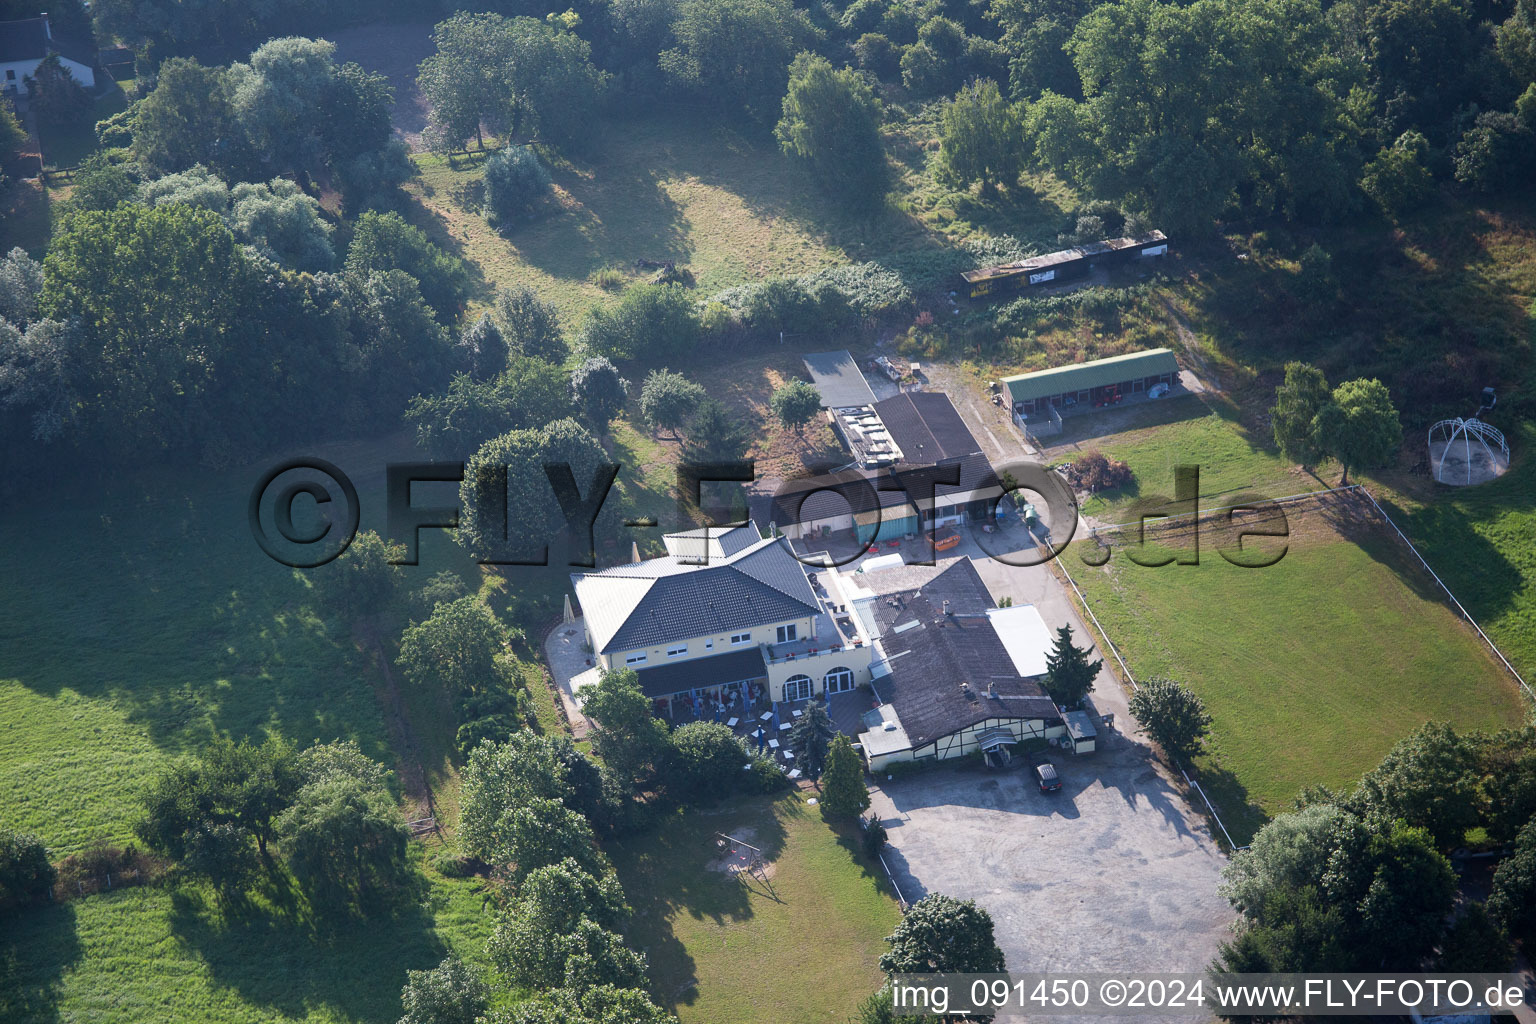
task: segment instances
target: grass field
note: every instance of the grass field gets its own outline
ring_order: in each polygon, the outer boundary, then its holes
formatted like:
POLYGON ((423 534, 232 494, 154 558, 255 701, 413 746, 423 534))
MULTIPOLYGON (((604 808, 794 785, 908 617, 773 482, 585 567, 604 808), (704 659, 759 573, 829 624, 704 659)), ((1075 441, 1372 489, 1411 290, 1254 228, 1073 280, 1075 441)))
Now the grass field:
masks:
POLYGON ((1327 486, 1319 479, 1284 462, 1268 438, 1255 438, 1238 419, 1232 404, 1214 396, 1185 396, 1110 414, 1132 413, 1123 429, 1103 436, 1084 435, 1085 427, 1077 426, 1077 434, 1066 433, 1067 445, 1052 448, 1052 464, 1071 461, 1080 452, 1096 449, 1129 465, 1134 476, 1131 484, 1092 496, 1083 505, 1084 514, 1113 522, 1141 503, 1174 496, 1174 466, 1198 466, 1201 507, 1218 507, 1240 495, 1257 493, 1276 498, 1327 486))
POLYGON ((407 901, 392 914, 363 921, 318 922, 260 895, 238 909, 224 908, 196 886, 133 888, 40 908, 7 922, 5 941, 0 942, 0 1019, 17 1024, 86 1020, 103 1024, 139 1024, 146 1021, 203 1021, 230 1024, 269 1022, 393 1022, 400 1016, 400 991, 407 970, 435 967, 450 950, 464 957, 476 957, 491 927, 475 881, 437 879, 420 903, 407 901))
POLYGON ((1139 679, 1162 674, 1188 684, 1205 700, 1214 720, 1211 753, 1200 762, 1201 773, 1237 842, 1245 842, 1268 815, 1287 809, 1299 790, 1313 783, 1348 788, 1397 741, 1424 721, 1448 721, 1463 729, 1491 729, 1519 723, 1523 709, 1516 684, 1451 608, 1386 525, 1359 514, 1359 507, 1328 502, 1286 507, 1292 533, 1286 556, 1268 568, 1239 568, 1224 561, 1203 537, 1200 565, 1142 568, 1118 552, 1104 568, 1091 569, 1069 554, 1065 565, 1088 596, 1089 604, 1139 679))
POLYGON ((842 1022, 881 982, 877 961, 900 914, 883 878, 856 853, 857 829, 831 828, 802 793, 782 797, 741 800, 716 810, 691 812, 644 837, 614 845, 609 851, 636 913, 628 938, 649 956, 654 989, 662 1005, 674 1009, 683 1024, 842 1022), (718 855, 715 832, 724 832, 763 849, 772 867, 768 884, 755 880, 749 885, 708 866, 718 855))

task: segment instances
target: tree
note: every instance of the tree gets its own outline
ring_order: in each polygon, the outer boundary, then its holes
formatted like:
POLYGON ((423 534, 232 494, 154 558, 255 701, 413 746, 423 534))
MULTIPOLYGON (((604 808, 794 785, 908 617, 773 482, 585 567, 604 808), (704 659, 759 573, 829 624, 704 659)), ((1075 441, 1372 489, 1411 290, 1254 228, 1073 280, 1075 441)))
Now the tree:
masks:
POLYGON ((835 70, 827 59, 811 52, 798 53, 790 67, 788 89, 782 101, 782 116, 774 132, 783 151, 808 171, 819 187, 845 205, 868 211, 882 206, 891 181, 880 131, 882 106, 862 76, 849 69, 835 70))
POLYGON ((639 792, 658 771, 668 764, 672 746, 666 725, 654 716, 651 701, 640 690, 638 676, 632 669, 605 671, 598 682, 582 690, 582 713, 598 725, 592 740, 594 751, 624 789, 639 792))
POLYGON ((962 901, 932 892, 914 904, 902 919, 895 932, 885 939, 892 947, 880 957, 879 968, 888 975, 904 973, 998 973, 1005 969, 1004 955, 996 943, 993 922, 989 914, 970 900, 962 901))
POLYGON ((888 81, 899 76, 901 52, 886 35, 876 32, 866 32, 858 37, 851 48, 859 67, 881 81, 888 81))
POLYGON ((484 180, 488 223, 498 227, 505 227, 518 217, 532 211, 540 200, 550 192, 551 180, 548 171, 532 150, 526 146, 510 145, 486 160, 484 180))
POLYGON ((334 261, 334 252, 331 245, 331 226, 321 219, 319 202, 303 193, 295 182, 278 178, 264 184, 240 183, 231 188, 230 224, 239 237, 275 261, 298 270, 314 272, 329 269, 334 261))
POLYGON ((1461 845, 1467 830, 1479 824, 1477 764, 1475 746, 1446 723, 1427 723, 1392 748, 1377 768, 1363 776, 1354 798, 1366 815, 1385 821, 1400 819, 1426 831, 1442 851, 1461 845))
POLYGON ((1495 193, 1509 186, 1526 183, 1529 166, 1536 153, 1536 133, 1516 115, 1507 112, 1487 111, 1477 115, 1474 125, 1466 131, 1457 145, 1455 155, 1455 177, 1458 182, 1482 193, 1495 193))
POLYGON ((98 151, 85 158, 72 177, 73 188, 68 203, 70 210, 110 210, 121 202, 134 200, 140 188, 139 165, 123 159, 122 154, 98 151))
POLYGON ((657 362, 690 356, 701 339, 701 328, 693 299, 682 285, 675 283, 643 283, 631 287, 614 310, 593 309, 582 329, 582 343, 589 353, 615 360, 633 359, 657 362))
POLYGON ((83 88, 56 54, 50 54, 38 64, 27 85, 30 104, 43 124, 50 126, 63 126, 81 120, 90 108, 90 99, 83 88))
POLYGON ((672 1024, 677 1018, 657 1007, 644 989, 621 989, 610 986, 596 986, 581 992, 568 988, 559 988, 545 991, 521 1003, 513 1010, 495 1010, 484 1019, 486 1024, 672 1024))
POLYGON ((1145 731, 1174 759, 1191 758, 1201 753, 1212 720, 1201 699, 1184 685, 1165 678, 1153 678, 1145 681, 1132 695, 1129 702, 1129 710, 1142 724, 1145 731))
POLYGON ((561 330, 557 311, 553 305, 542 300, 528 286, 517 286, 499 294, 495 309, 495 314, 511 349, 527 357, 540 359, 553 364, 562 364, 568 356, 568 347, 561 330))
POLYGON ((275 834, 274 820, 287 806, 303 782, 294 748, 273 737, 258 746, 245 739, 238 744, 223 736, 217 736, 195 759, 172 765, 158 775, 142 798, 147 813, 136 829, 139 838, 156 851, 181 862, 196 861, 197 851, 213 852, 209 844, 215 843, 221 856, 202 862, 217 867, 221 860, 234 863, 253 837, 263 861, 270 861, 268 847, 275 834))
POLYGON ((1230 863, 1223 871, 1222 893, 1235 909, 1252 921, 1266 922, 1272 898, 1283 892, 1301 889, 1322 879, 1333 850, 1335 828, 1345 812, 1333 804, 1315 803, 1294 812, 1277 815, 1256 833, 1248 849, 1235 853, 1230 863))
POLYGON ((825 773, 821 783, 823 807, 830 816, 847 818, 859 816, 871 804, 863 778, 862 765, 847 736, 840 733, 833 740, 827 754, 825 773))
POLYGON ((1348 483, 1348 473, 1351 468, 1375 468, 1387 465, 1401 443, 1401 427, 1397 410, 1393 407, 1387 387, 1375 378, 1346 381, 1335 388, 1330 402, 1319 410, 1315 421, 1314 432, 1321 446, 1342 465, 1341 486, 1348 483))
MULTIPOLYGON (((417 442, 435 458, 462 458, 495 437, 517 429, 536 429, 570 414, 569 378, 561 369, 540 360, 517 355, 503 359, 503 370, 493 380, 476 380, 467 374, 455 375, 444 393, 413 397, 406 413, 406 421, 415 425, 417 442)), ((487 338, 482 343, 494 351, 494 339, 487 338)))
POLYGON ((1047 670, 1044 685, 1054 703, 1061 707, 1076 708, 1093 688, 1095 679, 1102 665, 1102 660, 1089 661, 1089 649, 1078 649, 1072 642, 1073 631, 1070 625, 1059 627, 1053 650, 1047 657, 1047 670))
POLYGON ((433 37, 435 52, 420 63, 417 83, 420 93, 431 109, 424 134, 434 152, 444 153, 461 149, 472 135, 484 149, 483 124, 489 124, 494 133, 505 127, 511 114, 511 91, 506 75, 511 46, 507 19, 495 14, 475 14, 461 12, 435 26, 433 37))
POLYGON ((335 907, 364 902, 399 881, 407 872, 407 848, 410 834, 397 803, 386 790, 345 774, 304 785, 291 805, 277 820, 277 831, 294 875, 314 902, 335 907))
POLYGON ((42 266, 19 247, 14 247, 0 262, 0 320, 6 321, 19 328, 25 327, 36 315, 38 299, 44 283, 42 266))
MULTIPOLYGON (((485 443, 468 462, 460 493, 462 509, 456 540, 478 558, 511 561, 538 559, 540 550, 566 534, 566 521, 545 469, 546 465, 567 465, 580 492, 587 495, 599 470, 610 465, 606 452, 591 433, 571 419, 562 419, 547 424, 544 428, 512 430, 485 443)), ((601 535, 613 530, 616 514, 606 502, 593 531, 601 535)), ((572 555, 586 551, 584 538, 566 538, 579 548, 572 555)))
POLYGON ((787 744, 790 750, 794 752, 798 765, 812 781, 819 779, 826 765, 829 744, 837 732, 827 712, 824 700, 818 698, 808 703, 802 714, 790 728, 787 744))
MULTIPOLYGON (((159 445, 181 436, 215 432, 230 413, 226 400, 218 394, 219 372, 239 363, 253 311, 249 305, 257 288, 250 263, 219 215, 179 205, 151 208, 126 203, 112 210, 79 212, 67 220, 54 238, 44 263, 45 283, 38 305, 42 316, 83 325, 77 352, 82 378, 81 391, 104 398, 83 411, 95 419, 105 442, 159 445)), ((252 373, 251 391, 261 378, 252 373)))
POLYGON ((506 66, 508 87, 513 101, 514 127, 561 147, 579 148, 591 133, 597 110, 608 84, 608 75, 592 64, 589 43, 557 18, 549 21, 520 16, 509 23, 510 57, 506 66))
POLYGON ((584 817, 555 800, 537 798, 525 805, 511 808, 499 821, 488 846, 476 849, 475 853, 493 864, 510 866, 512 881, 518 885, 534 870, 570 859, 587 874, 600 875, 608 870, 605 860, 595 845, 591 827, 584 817))
POLYGON ((1516 840, 1514 852, 1500 863, 1494 874, 1492 889, 1487 904, 1490 912, 1509 933, 1527 943, 1536 937, 1536 820, 1523 828, 1516 840))
POLYGON ((0 101, 0 167, 9 166, 29 138, 19 120, 9 97, 2 97, 0 101))
POLYGON ((1284 383, 1276 389, 1276 403, 1270 411, 1276 445, 1287 459, 1304 467, 1314 466, 1325 453, 1314 431, 1318 413, 1332 398, 1323 372, 1309 364, 1293 361, 1286 365, 1284 383))
POLYGON ((427 619, 406 629, 401 638, 398 661, 410 682, 419 687, 440 684, 448 693, 466 695, 486 691, 504 684, 505 674, 500 660, 514 635, 478 597, 470 596, 437 607, 427 619))
POLYGON ((321 568, 315 579, 315 592, 331 610, 346 618, 357 617, 370 619, 379 615, 389 607, 397 595, 403 578, 403 571, 396 562, 404 557, 404 546, 388 544, 375 531, 367 530, 360 533, 341 557, 321 568))
POLYGON ((1375 90, 1398 131, 1411 124, 1426 125, 1442 122, 1468 98, 1475 52, 1469 7, 1457 0, 1379 0, 1366 8, 1365 35, 1369 62, 1375 78, 1375 90))
POLYGON ((1491 735, 1473 739, 1477 752, 1481 787, 1484 795, 1483 823, 1491 840, 1503 844, 1512 843, 1524 825, 1536 817, 1536 727, 1528 726, 1515 730, 1504 730, 1491 735))
POLYGON ((1424 135, 1415 129, 1401 134, 1391 147, 1383 147, 1374 159, 1366 165, 1361 182, 1362 190, 1388 214, 1401 215, 1423 204, 1431 194, 1434 186, 1432 175, 1428 168, 1429 144, 1424 135))
POLYGON ((0 826, 0 917, 8 915, 25 906, 48 898, 56 879, 56 872, 48 857, 48 850, 36 836, 0 826))
POLYGON ((1041 162, 1091 193, 1152 215, 1164 229, 1205 233, 1230 205, 1251 213, 1322 216, 1349 210, 1358 176, 1355 140, 1359 134, 1346 105, 1352 78, 1325 46, 1326 21, 1314 0, 1204 0, 1173 7, 1151 0, 1127 0, 1096 6, 1079 20, 1068 44, 1085 99, 1080 103, 1048 91, 1028 109, 1028 132, 1041 162), (1157 69, 1149 74, 1127 72, 1128 68, 1157 69))
POLYGON ((688 426, 684 449, 687 458, 696 462, 719 462, 743 458, 751 443, 752 435, 745 423, 714 398, 706 398, 699 405, 688 426))
POLYGON ((244 136, 237 121, 225 69, 205 67, 192 58, 172 57, 160 66, 154 88, 135 106, 134 154, 138 160, 166 172, 182 171, 199 163, 227 171, 242 166, 246 160, 244 136))
POLYGON ((292 36, 269 39, 251 53, 248 64, 233 63, 226 72, 232 107, 241 128, 254 151, 281 167, 293 168, 303 181, 309 172, 322 164, 327 151, 321 130, 326 121, 324 105, 333 95, 337 74, 334 58, 335 45, 327 40, 292 36))
POLYGON ((348 271, 363 277, 378 271, 401 270, 415 279, 425 300, 441 323, 449 323, 456 319, 469 287, 468 274, 462 261, 433 244, 420 229, 408 223, 398 213, 367 211, 357 220, 344 264, 348 271))
POLYGON ((469 849, 490 849, 502 818, 513 807, 538 799, 554 799, 594 820, 604 813, 603 781, 596 765, 574 747, 568 736, 542 736, 529 732, 517 732, 504 742, 479 744, 469 752, 464 768, 460 829, 469 849))
POLYGON ((1367 823, 1347 818, 1336 833, 1336 846, 1323 880, 1329 901, 1346 909, 1347 938, 1359 970, 1385 970, 1422 961, 1439 941, 1455 899, 1456 877, 1448 860, 1436 848, 1430 833, 1401 821, 1367 823))
POLYGON ((705 803, 737 791, 742 780, 742 765, 749 757, 742 743, 727 726, 715 722, 693 721, 678 727, 671 734, 672 749, 667 776, 667 788, 686 803, 705 803))
POLYGON ((402 1005, 404 1013, 397 1024, 474 1024, 487 1010, 490 997, 490 988, 476 971, 451 954, 437 968, 422 971, 407 970, 407 984, 402 988, 402 1005))
POLYGON ((585 359, 571 375, 571 397, 584 419, 601 433, 606 433, 609 424, 623 409, 628 394, 628 383, 609 359, 599 356, 585 359))
POLYGON ((995 81, 983 80, 966 85, 944 109, 940 154, 940 171, 949 182, 964 186, 980 181, 984 195, 994 194, 998 186, 1013 187, 1024 169, 1023 127, 1017 112, 1002 96, 995 81))
POLYGON ((693 414, 706 396, 704 388, 680 373, 671 372, 664 367, 650 372, 643 381, 640 397, 640 409, 644 418, 655 427, 669 429, 676 433, 693 414))
POLYGON ((460 336, 459 349, 464 361, 468 366, 470 377, 477 382, 494 378, 507 368, 509 352, 508 345, 496 323, 489 313, 483 313, 474 323, 464 329, 460 336))
POLYGON ((1487 910, 1483 903, 1471 902, 1446 932, 1441 942, 1435 969, 1458 973, 1499 973, 1507 970, 1514 959, 1514 950, 1505 931, 1487 910))
POLYGON ((677 45, 659 54, 660 67, 677 85, 719 108, 745 114, 755 120, 765 120, 775 112, 785 91, 788 67, 797 37, 803 32, 799 18, 788 0, 680 0, 672 30, 677 45))
POLYGON ((784 427, 794 429, 803 436, 804 427, 820 410, 822 402, 819 391, 812 384, 795 378, 774 390, 770 400, 770 406, 775 416, 784 427))

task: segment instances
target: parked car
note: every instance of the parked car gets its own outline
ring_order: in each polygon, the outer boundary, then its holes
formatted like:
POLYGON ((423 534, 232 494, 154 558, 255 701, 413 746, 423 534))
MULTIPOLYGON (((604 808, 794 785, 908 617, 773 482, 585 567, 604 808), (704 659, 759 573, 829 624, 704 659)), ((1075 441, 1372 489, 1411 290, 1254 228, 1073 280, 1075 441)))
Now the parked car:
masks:
POLYGON ((1061 780, 1053 764, 1048 761, 1035 765, 1035 772, 1041 791, 1046 793, 1059 791, 1061 787, 1061 780))
POLYGON ((1150 399, 1158 399, 1167 395, 1170 389, 1169 385, 1165 383, 1158 383, 1149 390, 1148 394, 1150 399))

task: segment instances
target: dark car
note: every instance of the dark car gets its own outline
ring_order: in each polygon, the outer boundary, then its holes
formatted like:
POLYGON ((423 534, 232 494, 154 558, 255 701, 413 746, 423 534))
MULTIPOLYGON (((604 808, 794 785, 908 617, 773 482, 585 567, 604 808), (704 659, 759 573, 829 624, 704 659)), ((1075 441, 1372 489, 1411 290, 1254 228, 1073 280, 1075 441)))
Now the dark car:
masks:
POLYGON ((1037 777, 1041 792, 1055 792, 1061 789, 1061 780, 1053 764, 1046 762, 1035 766, 1035 773, 1037 777))

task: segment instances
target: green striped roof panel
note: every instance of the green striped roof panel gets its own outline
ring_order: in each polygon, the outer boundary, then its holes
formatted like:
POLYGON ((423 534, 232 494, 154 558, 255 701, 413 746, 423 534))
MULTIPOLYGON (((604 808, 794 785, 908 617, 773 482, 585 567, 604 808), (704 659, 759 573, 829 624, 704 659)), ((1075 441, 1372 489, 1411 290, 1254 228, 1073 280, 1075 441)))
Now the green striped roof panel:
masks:
POLYGON ((1178 368, 1174 355, 1168 348, 1157 348, 1088 362, 1057 367, 1002 379, 1015 403, 1079 391, 1167 373, 1177 374, 1178 368))

